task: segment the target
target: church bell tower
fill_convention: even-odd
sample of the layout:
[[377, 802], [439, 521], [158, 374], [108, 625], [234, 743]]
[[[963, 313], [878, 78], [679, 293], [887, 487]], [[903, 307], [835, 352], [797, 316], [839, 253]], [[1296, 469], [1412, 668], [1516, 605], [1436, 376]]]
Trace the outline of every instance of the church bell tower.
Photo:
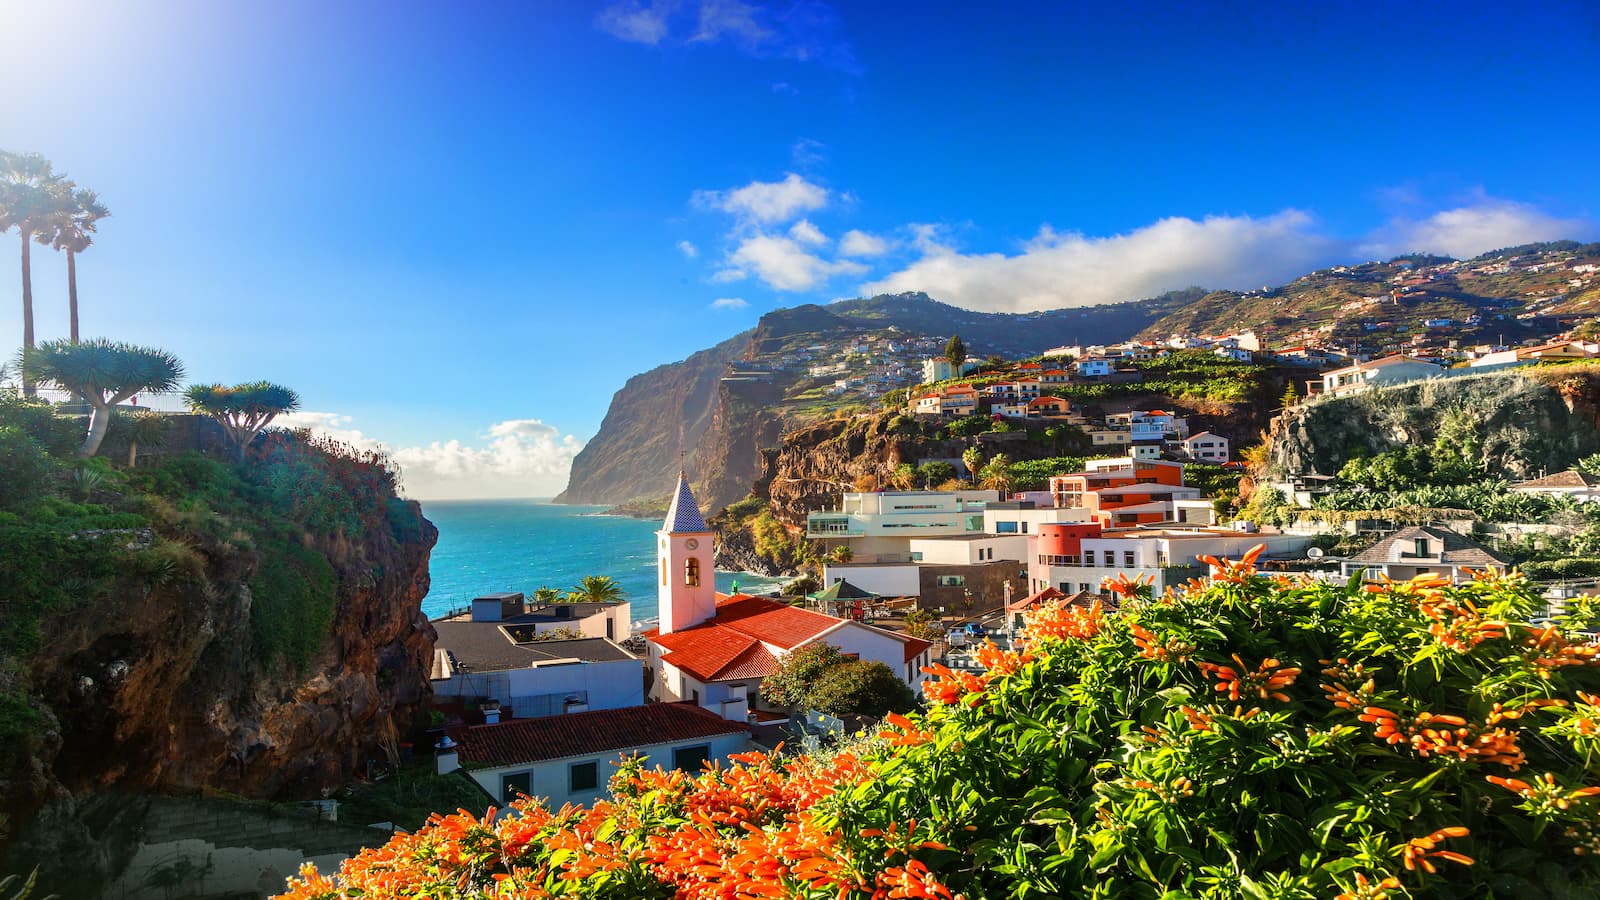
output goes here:
[[680, 476], [662, 528], [658, 533], [658, 588], [659, 632], [664, 635], [693, 626], [714, 617], [716, 610], [715, 586], [713, 564], [713, 534], [705, 522], [683, 472]]

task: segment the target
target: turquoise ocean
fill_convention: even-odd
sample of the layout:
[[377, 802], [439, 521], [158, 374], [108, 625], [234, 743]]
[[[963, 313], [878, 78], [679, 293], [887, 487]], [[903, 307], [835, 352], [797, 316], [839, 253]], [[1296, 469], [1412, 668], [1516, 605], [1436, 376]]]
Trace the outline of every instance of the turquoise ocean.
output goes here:
[[[631, 617], [637, 625], [653, 625], [657, 615], [655, 533], [661, 522], [601, 514], [606, 507], [557, 505], [537, 500], [498, 500], [490, 501], [424, 501], [423, 514], [439, 528], [439, 538], [430, 562], [431, 587], [422, 607], [431, 618], [465, 605], [476, 595], [509, 590], [529, 593], [543, 585], [567, 591], [587, 575], [609, 575], [621, 585], [631, 603]], [[746, 573], [717, 572], [717, 590], [728, 591], [736, 580], [741, 590], [761, 592], [782, 582]]]

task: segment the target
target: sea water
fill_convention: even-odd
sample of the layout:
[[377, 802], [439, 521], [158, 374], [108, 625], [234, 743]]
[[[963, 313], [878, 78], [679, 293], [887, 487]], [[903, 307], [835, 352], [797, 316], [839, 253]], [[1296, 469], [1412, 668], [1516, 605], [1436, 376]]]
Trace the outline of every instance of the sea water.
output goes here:
[[[500, 591], [521, 591], [531, 596], [534, 589], [547, 586], [566, 592], [588, 575], [606, 575], [616, 580], [631, 603], [631, 617], [638, 626], [653, 626], [657, 617], [655, 533], [661, 522], [602, 514], [607, 507], [558, 505], [536, 500], [498, 500], [490, 501], [424, 501], [423, 514], [439, 528], [439, 539], [430, 562], [431, 588], [422, 605], [430, 618], [467, 605], [473, 597]], [[741, 591], [766, 591], [782, 581], [750, 574], [718, 571], [716, 588], [727, 593], [736, 581]]]

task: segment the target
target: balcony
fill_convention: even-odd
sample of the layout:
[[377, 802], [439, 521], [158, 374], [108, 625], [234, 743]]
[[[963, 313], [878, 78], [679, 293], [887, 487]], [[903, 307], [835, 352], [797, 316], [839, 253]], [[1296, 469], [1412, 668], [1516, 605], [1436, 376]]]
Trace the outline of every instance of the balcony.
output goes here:
[[859, 525], [846, 521], [833, 521], [807, 521], [807, 536], [813, 538], [836, 538], [857, 537], [865, 535], [865, 529]]

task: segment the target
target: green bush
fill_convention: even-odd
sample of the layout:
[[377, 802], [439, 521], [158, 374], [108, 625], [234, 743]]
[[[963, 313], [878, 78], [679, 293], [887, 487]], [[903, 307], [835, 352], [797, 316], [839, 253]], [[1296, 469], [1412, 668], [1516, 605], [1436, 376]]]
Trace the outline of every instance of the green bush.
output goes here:
[[1530, 578], [1540, 580], [1579, 578], [1588, 578], [1600, 576], [1600, 558], [1569, 558], [1555, 560], [1530, 562], [1521, 566], [1521, 571]]
[[877, 661], [853, 661], [832, 666], [822, 673], [809, 692], [809, 707], [833, 716], [858, 715], [881, 717], [891, 712], [904, 714], [916, 707], [916, 697], [904, 681], [884, 663]]
[[43, 496], [48, 490], [53, 467], [44, 447], [23, 429], [14, 424], [0, 423], [0, 509], [7, 510], [18, 509]]
[[259, 560], [255, 573], [249, 582], [252, 596], [251, 629], [257, 658], [265, 663], [281, 657], [297, 670], [304, 670], [328, 637], [337, 603], [337, 578], [333, 567], [323, 555], [305, 548], [288, 536], [281, 535], [259, 542]]

